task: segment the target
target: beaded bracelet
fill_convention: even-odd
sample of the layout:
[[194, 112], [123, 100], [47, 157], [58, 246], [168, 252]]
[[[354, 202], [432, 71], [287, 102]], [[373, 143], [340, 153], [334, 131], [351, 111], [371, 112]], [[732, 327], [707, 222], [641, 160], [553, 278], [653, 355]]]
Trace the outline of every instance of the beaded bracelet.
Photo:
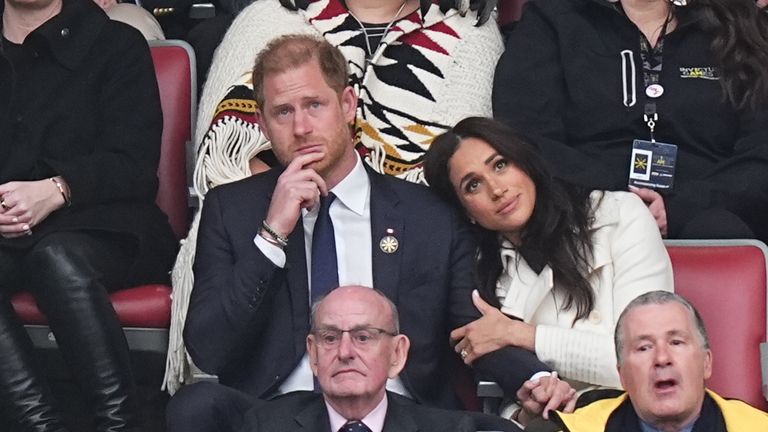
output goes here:
[[288, 245], [288, 240], [286, 237], [279, 234], [271, 227], [267, 224], [266, 220], [263, 220], [262, 225], [263, 229], [283, 248]]
[[261, 229], [258, 234], [260, 237], [270, 244], [271, 244], [282, 249], [285, 247], [280, 243], [265, 230]]
[[65, 191], [63, 184], [58, 179], [57, 181], [56, 177], [51, 177], [50, 179], [55, 185], [58, 189], [64, 200], [66, 208], [67, 207], [71, 206], [71, 200], [70, 198]]

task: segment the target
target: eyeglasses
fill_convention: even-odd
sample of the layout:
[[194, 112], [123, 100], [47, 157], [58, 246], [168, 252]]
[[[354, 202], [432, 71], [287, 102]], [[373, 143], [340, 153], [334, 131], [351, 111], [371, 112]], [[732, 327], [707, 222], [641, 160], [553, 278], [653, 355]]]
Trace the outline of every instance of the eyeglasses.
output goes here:
[[324, 327], [316, 330], [312, 332], [319, 344], [326, 348], [334, 348], [339, 345], [344, 333], [349, 333], [353, 345], [358, 348], [364, 348], [376, 345], [384, 336], [388, 336], [393, 337], [398, 335], [398, 333], [385, 330], [380, 328], [372, 327], [362, 327], [345, 330], [329, 327]]

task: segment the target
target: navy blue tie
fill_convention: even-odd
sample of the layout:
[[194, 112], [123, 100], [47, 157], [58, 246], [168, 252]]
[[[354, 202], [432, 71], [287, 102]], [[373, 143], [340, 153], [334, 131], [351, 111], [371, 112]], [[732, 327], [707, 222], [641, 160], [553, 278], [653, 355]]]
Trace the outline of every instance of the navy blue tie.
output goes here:
[[337, 258], [333, 223], [329, 214], [329, 209], [336, 196], [330, 192], [326, 197], [321, 197], [320, 202], [320, 207], [313, 231], [311, 266], [311, 301], [313, 304], [320, 298], [339, 285]]
[[350, 421], [341, 427], [338, 432], [371, 432], [371, 429], [366, 426], [363, 422], [359, 421]]

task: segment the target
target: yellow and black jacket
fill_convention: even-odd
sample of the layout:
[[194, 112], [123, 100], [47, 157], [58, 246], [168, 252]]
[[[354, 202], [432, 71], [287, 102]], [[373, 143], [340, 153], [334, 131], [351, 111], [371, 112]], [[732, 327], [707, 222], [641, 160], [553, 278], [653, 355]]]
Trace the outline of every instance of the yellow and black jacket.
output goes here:
[[[641, 432], [640, 422], [625, 392], [618, 397], [596, 401], [569, 414], [558, 412], [554, 419], [562, 428], [562, 432]], [[768, 431], [768, 414], [756, 409], [741, 401], [725, 399], [708, 389], [699, 418], [694, 425], [693, 432], [749, 432]]]

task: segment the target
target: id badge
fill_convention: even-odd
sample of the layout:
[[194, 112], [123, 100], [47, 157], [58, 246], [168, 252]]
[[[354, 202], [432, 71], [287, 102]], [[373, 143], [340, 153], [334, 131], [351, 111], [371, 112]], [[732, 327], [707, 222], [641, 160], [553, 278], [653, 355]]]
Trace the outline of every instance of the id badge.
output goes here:
[[677, 145], [634, 139], [629, 172], [629, 185], [638, 187], [649, 188], [657, 190], [671, 190], [673, 185], [677, 151]]

